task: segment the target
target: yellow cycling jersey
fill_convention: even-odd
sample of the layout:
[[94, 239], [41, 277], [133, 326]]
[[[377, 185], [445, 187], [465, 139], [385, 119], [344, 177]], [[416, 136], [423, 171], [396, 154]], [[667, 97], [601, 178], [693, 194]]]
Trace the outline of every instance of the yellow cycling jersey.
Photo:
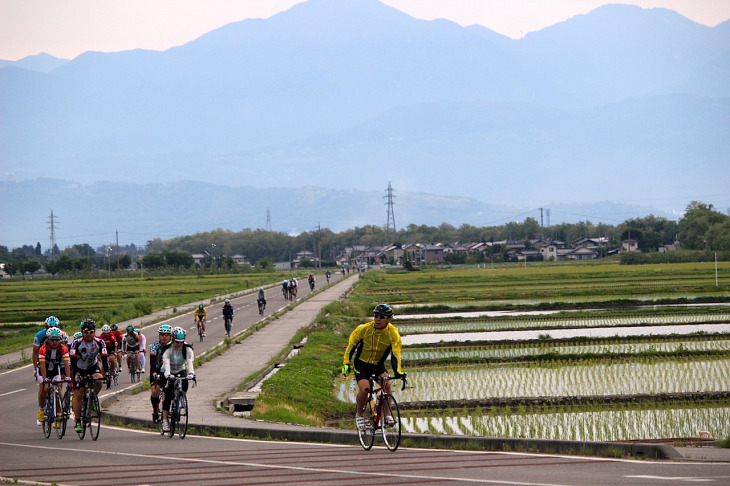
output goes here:
[[[350, 364], [350, 360], [352, 352], [357, 352], [357, 357], [362, 361], [371, 364], [383, 364], [390, 352], [395, 358], [396, 364], [392, 362], [395, 371], [402, 374], [401, 365], [401, 355], [402, 347], [400, 335], [396, 327], [390, 324], [383, 330], [379, 330], [374, 327], [374, 320], [357, 327], [350, 335], [348, 345], [344, 355], [344, 364]], [[360, 349], [356, 349], [359, 345]]]
[[203, 309], [196, 308], [195, 315], [198, 320], [206, 319], [207, 311], [205, 308]]

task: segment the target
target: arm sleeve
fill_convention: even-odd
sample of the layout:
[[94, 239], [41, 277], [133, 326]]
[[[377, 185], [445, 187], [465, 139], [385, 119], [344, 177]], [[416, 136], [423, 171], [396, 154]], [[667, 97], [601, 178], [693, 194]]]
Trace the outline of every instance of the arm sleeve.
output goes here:
[[168, 378], [171, 376], [170, 371], [170, 347], [168, 347], [164, 352], [162, 356], [162, 367], [164, 370], [165, 377]]
[[188, 347], [187, 352], [186, 361], [188, 374], [193, 374], [195, 373], [194, 368], [194, 352], [192, 347]]
[[343, 364], [351, 364], [351, 356], [354, 349], [357, 345], [361, 338], [362, 326], [358, 326], [350, 335], [348, 341], [348, 345], [344, 353]]
[[398, 373], [402, 373], [401, 364], [401, 358], [402, 346], [401, 339], [399, 333], [394, 326], [390, 333], [391, 335], [391, 365], [393, 370]]

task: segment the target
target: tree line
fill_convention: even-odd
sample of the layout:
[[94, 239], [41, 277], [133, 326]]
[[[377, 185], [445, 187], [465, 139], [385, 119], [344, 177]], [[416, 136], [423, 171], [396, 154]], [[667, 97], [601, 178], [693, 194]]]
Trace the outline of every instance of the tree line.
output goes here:
[[[529, 217], [522, 222], [510, 222], [500, 226], [481, 227], [465, 224], [458, 227], [445, 223], [435, 226], [410, 224], [393, 234], [381, 226], [367, 225], [336, 233], [327, 228], [308, 231], [295, 235], [258, 229], [247, 229], [237, 232], [219, 229], [165, 240], [157, 238], [148, 242], [144, 252], [132, 244], [112, 250], [110, 245], [95, 249], [86, 243], [74, 245], [61, 251], [42, 253], [40, 243], [10, 250], [0, 245], [0, 262], [4, 263], [6, 273], [34, 273], [43, 268], [50, 273], [88, 273], [101, 270], [113, 271], [129, 269], [133, 264], [146, 269], [242, 271], [230, 258], [236, 254], [244, 256], [259, 269], [271, 268], [274, 261], [292, 261], [298, 252], [305, 250], [322, 259], [322, 266], [334, 266], [336, 257], [347, 247], [380, 247], [386, 245], [493, 242], [518, 240], [527, 242], [538, 239], [562, 241], [568, 243], [580, 237], [608, 238], [608, 249], [620, 247], [622, 240], [635, 239], [642, 254], [656, 253], [661, 246], [679, 242], [684, 250], [730, 252], [730, 217], [715, 210], [712, 204], [692, 201], [687, 207], [684, 215], [678, 222], [652, 215], [628, 220], [616, 225], [585, 221], [542, 227], [535, 218]], [[509, 244], [494, 246], [490, 257], [504, 256]], [[194, 252], [207, 255], [202, 262], [196, 264], [191, 256]]]

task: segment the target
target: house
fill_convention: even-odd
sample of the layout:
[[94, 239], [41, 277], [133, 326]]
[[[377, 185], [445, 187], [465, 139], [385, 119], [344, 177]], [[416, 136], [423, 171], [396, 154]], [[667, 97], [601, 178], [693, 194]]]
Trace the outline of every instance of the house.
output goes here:
[[202, 265], [205, 259], [209, 257], [209, 254], [206, 252], [202, 253], [195, 253], [191, 254], [194, 264], [198, 265]]
[[239, 254], [235, 254], [230, 257], [238, 267], [242, 267], [248, 264], [248, 263], [245, 256]]
[[619, 251], [621, 252], [625, 252], [638, 251], [638, 243], [636, 240], [630, 239], [625, 239], [627, 240], [623, 240], [621, 248]]
[[571, 248], [594, 248], [607, 245], [608, 243], [608, 237], [589, 238], [585, 237], [581, 237], [576, 239], [571, 242]]

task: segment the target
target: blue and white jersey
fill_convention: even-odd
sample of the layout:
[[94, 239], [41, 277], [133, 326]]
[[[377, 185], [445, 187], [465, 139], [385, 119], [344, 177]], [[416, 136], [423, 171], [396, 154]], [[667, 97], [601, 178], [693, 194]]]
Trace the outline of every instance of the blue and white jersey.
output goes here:
[[37, 332], [35, 336], [34, 335], [33, 346], [41, 347], [40, 346], [45, 343], [46, 339], [46, 329]]

